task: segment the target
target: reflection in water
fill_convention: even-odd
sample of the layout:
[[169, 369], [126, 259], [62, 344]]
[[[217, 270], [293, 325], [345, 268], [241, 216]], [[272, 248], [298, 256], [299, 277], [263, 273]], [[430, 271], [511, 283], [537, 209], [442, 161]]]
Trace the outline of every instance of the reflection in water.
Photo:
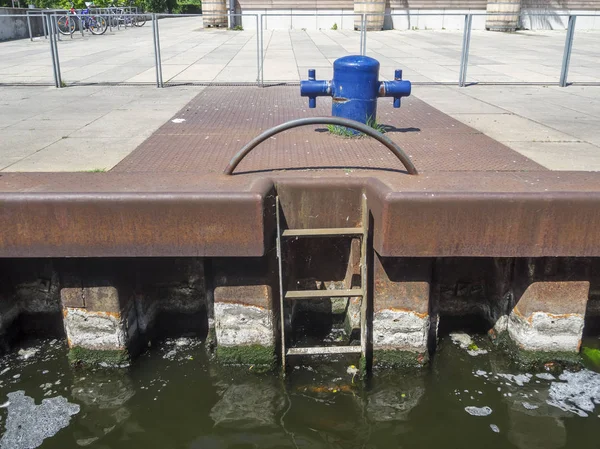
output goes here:
[[564, 425], [562, 419], [556, 417], [542, 416], [533, 416], [525, 411], [517, 410], [511, 407], [508, 411], [509, 419], [509, 426], [508, 437], [510, 441], [520, 449], [557, 449], [563, 447], [566, 442], [566, 430]]
[[129, 377], [124, 373], [105, 371], [84, 371], [75, 376], [71, 390], [72, 398], [82, 405], [82, 416], [79, 422], [81, 430], [76, 434], [76, 443], [80, 446], [88, 446], [114, 430], [126, 421], [129, 431], [143, 431], [135, 425], [133, 420], [129, 421], [132, 414], [125, 404], [135, 395], [135, 390]]
[[268, 383], [257, 382], [251, 383], [250, 382], [237, 385], [229, 385], [225, 390], [220, 400], [211, 409], [210, 416], [214, 421], [216, 426], [224, 426], [237, 429], [249, 429], [268, 426], [275, 427], [279, 424], [277, 417], [283, 407], [283, 398], [281, 393], [275, 386]]
[[391, 378], [381, 379], [373, 391], [368, 394], [366, 410], [369, 419], [376, 422], [401, 421], [407, 421], [409, 417], [409, 413], [418, 405], [425, 392], [425, 385], [423, 376], [416, 373], [410, 376]]

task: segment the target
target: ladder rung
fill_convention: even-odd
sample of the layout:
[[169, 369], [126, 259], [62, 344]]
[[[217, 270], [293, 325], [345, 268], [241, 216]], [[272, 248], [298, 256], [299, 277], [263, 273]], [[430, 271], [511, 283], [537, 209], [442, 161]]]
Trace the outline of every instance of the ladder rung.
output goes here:
[[361, 353], [361, 346], [328, 346], [324, 347], [303, 347], [289, 348], [286, 353], [287, 356], [304, 355], [319, 355], [338, 354]]
[[343, 297], [362, 297], [364, 292], [360, 289], [350, 289], [348, 290], [309, 290], [289, 291], [285, 293], [285, 299], [305, 299], [320, 298]]
[[317, 237], [340, 236], [346, 236], [363, 235], [365, 230], [361, 227], [359, 228], [327, 228], [305, 229], [287, 229], [283, 231], [282, 236], [286, 238], [299, 237]]

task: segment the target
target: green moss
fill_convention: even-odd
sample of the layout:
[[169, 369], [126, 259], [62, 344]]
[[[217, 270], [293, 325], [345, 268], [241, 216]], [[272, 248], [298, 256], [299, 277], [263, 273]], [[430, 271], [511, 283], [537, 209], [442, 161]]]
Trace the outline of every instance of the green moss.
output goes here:
[[253, 371], [273, 370], [276, 364], [275, 351], [273, 346], [249, 345], [241, 345], [239, 346], [217, 346], [216, 353], [217, 360], [224, 364], [248, 365], [253, 366]]
[[359, 376], [361, 379], [365, 379], [368, 373], [367, 372], [367, 361], [365, 357], [361, 356], [359, 360], [358, 372]]
[[428, 363], [429, 357], [427, 353], [397, 350], [375, 350], [373, 354], [373, 365], [379, 368], [419, 368], [424, 366]]
[[524, 369], [532, 370], [536, 371], [541, 370], [559, 370], [562, 368], [578, 368], [582, 366], [582, 359], [579, 353], [556, 351], [531, 351], [525, 350], [520, 347], [513, 341], [509, 338], [501, 338], [499, 346], [501, 349], [508, 353], [512, 360]]
[[582, 356], [584, 361], [587, 366], [596, 371], [600, 371], [600, 349], [589, 347], [583, 347], [581, 351]]
[[68, 358], [70, 363], [75, 365], [79, 364], [86, 365], [96, 365], [103, 363], [112, 366], [120, 366], [129, 362], [129, 353], [125, 350], [94, 350], [81, 347], [74, 347], [69, 350]]

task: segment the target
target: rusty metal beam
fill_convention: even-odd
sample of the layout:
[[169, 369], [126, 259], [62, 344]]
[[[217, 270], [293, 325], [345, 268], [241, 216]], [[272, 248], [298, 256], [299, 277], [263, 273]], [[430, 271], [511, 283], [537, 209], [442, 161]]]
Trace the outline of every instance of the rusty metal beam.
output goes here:
[[219, 256], [261, 256], [264, 252], [264, 222], [265, 196], [255, 193], [221, 194], [207, 193], [123, 193], [83, 194], [5, 193], [0, 195], [0, 257], [70, 257]]
[[241, 257], [259, 257], [272, 247], [275, 224], [274, 196], [280, 195], [287, 224], [296, 229], [314, 228], [359, 227], [361, 194], [366, 193], [374, 220], [374, 248], [383, 257], [489, 257], [600, 256], [600, 174], [586, 173], [471, 173], [467, 176], [458, 176], [454, 173], [427, 173], [422, 178], [390, 173], [365, 172], [363, 176], [326, 173], [310, 178], [303, 173], [228, 177], [220, 175], [197, 177], [190, 174], [157, 174], [150, 178], [145, 174], [5, 174], [0, 175], [0, 257], [168, 257], [172, 256]]

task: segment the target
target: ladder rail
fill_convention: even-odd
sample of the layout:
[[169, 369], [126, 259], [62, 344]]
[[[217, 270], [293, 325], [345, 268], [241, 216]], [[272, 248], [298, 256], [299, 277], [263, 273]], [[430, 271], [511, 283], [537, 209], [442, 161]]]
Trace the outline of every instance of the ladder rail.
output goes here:
[[282, 259], [281, 236], [282, 237], [280, 215], [280, 205], [279, 196], [276, 196], [276, 224], [277, 230], [276, 247], [278, 263], [279, 283], [280, 311], [281, 352], [282, 366], [282, 372], [285, 377], [286, 371], [286, 346], [285, 323], [284, 300], [283, 280]]
[[360, 322], [361, 348], [361, 357], [364, 359], [362, 363], [366, 363], [367, 351], [368, 330], [367, 321], [368, 289], [368, 275], [367, 266], [368, 260], [367, 256], [368, 248], [369, 211], [368, 209], [367, 198], [364, 192], [362, 194], [362, 223], [363, 233], [361, 245], [360, 265], [361, 273], [361, 289], [363, 294], [361, 300], [361, 318]]

